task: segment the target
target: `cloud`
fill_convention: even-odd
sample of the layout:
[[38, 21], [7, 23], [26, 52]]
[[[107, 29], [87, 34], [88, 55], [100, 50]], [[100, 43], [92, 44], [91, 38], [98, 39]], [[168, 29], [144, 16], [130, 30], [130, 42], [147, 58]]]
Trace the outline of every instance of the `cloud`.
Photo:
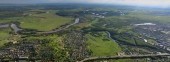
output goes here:
[[122, 3], [125, 4], [138, 5], [143, 5], [146, 6], [144, 5], [149, 6], [147, 5], [152, 6], [169, 6], [170, 4], [170, 0], [122, 0]]
[[15, 3], [19, 4], [22, 3], [20, 4], [27, 3], [39, 3], [48, 2], [48, 0], [0, 0], [0, 3], [12, 3], [16, 4]]
[[74, 3], [98, 3], [111, 4], [118, 4], [131, 5], [145, 6], [170, 6], [170, 0], [47, 0], [50, 2], [65, 2], [69, 3], [67, 2]]
[[95, 3], [110, 4], [116, 4], [131, 5], [146, 6], [170, 6], [170, 0], [0, 0], [0, 3]]

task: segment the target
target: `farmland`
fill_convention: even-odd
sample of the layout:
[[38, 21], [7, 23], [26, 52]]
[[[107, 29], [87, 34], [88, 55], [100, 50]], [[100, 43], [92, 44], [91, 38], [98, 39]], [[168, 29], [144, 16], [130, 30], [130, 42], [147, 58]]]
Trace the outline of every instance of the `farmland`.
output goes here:
[[[142, 10], [131, 7], [115, 6], [105, 6], [91, 5], [93, 6], [85, 5], [67, 5], [69, 6], [61, 5], [42, 5], [38, 6], [34, 6], [14, 7], [14, 8], [18, 8], [13, 11], [12, 7], [6, 8], [4, 10], [0, 9], [0, 23], [3, 27], [4, 24], [9, 24], [9, 27], [5, 28], [0, 28], [0, 53], [2, 53], [0, 56], [13, 58], [20, 57], [32, 57], [39, 58], [43, 61], [48, 62], [74, 62], [82, 60], [85, 58], [96, 56], [108, 56], [139, 55], [163, 53], [169, 53], [169, 50], [168, 50], [170, 42], [169, 41], [169, 31], [170, 26], [169, 21], [169, 11], [161, 9], [149, 9], [143, 8]], [[16, 32], [12, 27], [13, 23], [20, 30]], [[118, 62], [124, 62], [128, 60], [132, 62], [134, 61], [130, 59], [123, 60], [115, 60]]]

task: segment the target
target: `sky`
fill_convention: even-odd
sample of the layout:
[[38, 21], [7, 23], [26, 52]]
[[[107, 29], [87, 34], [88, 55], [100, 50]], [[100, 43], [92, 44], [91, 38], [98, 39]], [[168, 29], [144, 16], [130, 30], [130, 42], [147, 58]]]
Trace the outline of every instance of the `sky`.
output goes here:
[[35, 3], [33, 4], [38, 3], [93, 3], [108, 4], [117, 4], [128, 5], [143, 6], [147, 6], [162, 7], [170, 7], [170, 0], [0, 0], [0, 3], [7, 3], [18, 4]]

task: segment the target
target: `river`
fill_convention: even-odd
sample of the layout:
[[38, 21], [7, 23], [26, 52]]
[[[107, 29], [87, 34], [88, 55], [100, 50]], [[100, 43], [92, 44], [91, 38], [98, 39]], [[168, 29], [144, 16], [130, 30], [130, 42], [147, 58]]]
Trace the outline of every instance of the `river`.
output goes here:
[[[43, 32], [38, 32], [41, 33], [44, 34], [42, 33], [47, 34], [54, 33], [68, 28], [71, 26], [76, 24], [79, 23], [80, 19], [78, 18], [76, 18], [74, 22], [75, 23], [72, 23], [64, 27], [62, 27], [58, 29], [51, 31]], [[20, 28], [15, 24], [13, 23], [9, 23], [7, 24], [2, 24], [1, 23], [0, 28], [12, 28], [16, 34], [18, 31], [24, 30]]]
[[71, 26], [76, 24], [80, 22], [80, 19], [78, 18], [76, 18], [74, 22], [75, 23], [72, 23], [64, 27], [62, 27], [58, 29], [52, 31], [42, 32], [38, 32], [41, 34], [48, 34], [55, 33], [62, 30], [69, 28]]

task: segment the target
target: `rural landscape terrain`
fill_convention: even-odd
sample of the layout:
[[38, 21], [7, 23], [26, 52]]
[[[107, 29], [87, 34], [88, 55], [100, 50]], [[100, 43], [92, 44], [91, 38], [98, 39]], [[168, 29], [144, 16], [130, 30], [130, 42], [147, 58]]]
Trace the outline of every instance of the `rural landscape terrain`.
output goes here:
[[[113, 5], [86, 4], [39, 4], [31, 5], [27, 4], [19, 5], [12, 5], [0, 4], [0, 62], [14, 62], [12, 61], [27, 62], [29, 61], [34, 62], [170, 62], [170, 58], [166, 56], [170, 56], [170, 12], [168, 8], [159, 8], [137, 7], [133, 6]], [[110, 59], [114, 57], [116, 59]]]

